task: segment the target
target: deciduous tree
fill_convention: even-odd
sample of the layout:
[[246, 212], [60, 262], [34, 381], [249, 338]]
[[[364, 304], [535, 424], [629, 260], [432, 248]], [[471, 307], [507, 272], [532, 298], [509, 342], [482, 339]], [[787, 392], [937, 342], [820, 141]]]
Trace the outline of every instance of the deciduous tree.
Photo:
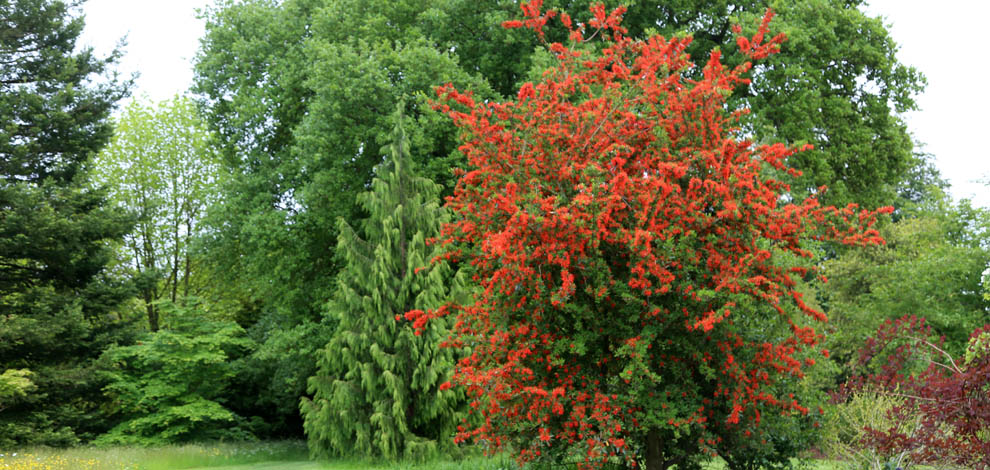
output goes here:
[[[787, 379], [801, 376], [821, 338], [813, 326], [826, 317], [804, 302], [796, 281], [816, 273], [804, 241], [828, 239], [850, 244], [882, 243], [872, 226], [878, 213], [822, 206], [813, 198], [787, 203], [788, 186], [772, 175], [798, 172], [786, 166], [787, 159], [803, 148], [752, 144], [736, 126], [743, 111], [726, 112], [726, 101], [736, 87], [746, 85], [750, 62], [727, 68], [716, 49], [697, 72], [686, 54], [691, 38], [654, 36], [640, 42], [629, 39], [621, 22], [623, 7], [609, 12], [599, 3], [588, 20], [579, 22], [561, 14], [571, 45], [549, 44], [557, 62], [538, 83], [524, 83], [513, 101], [478, 100], [450, 85], [437, 89], [442, 102], [437, 104], [461, 130], [461, 150], [469, 161], [448, 204], [458, 217], [439, 236], [447, 257], [469, 265], [480, 292], [472, 302], [405, 314], [418, 328], [450, 313], [457, 316], [452, 346], [471, 346], [472, 354], [459, 362], [452, 384], [466, 389], [480, 424], [461, 428], [458, 440], [473, 438], [499, 449], [511, 444], [521, 459], [582, 460], [586, 466], [616, 460], [653, 469], [696, 467], [706, 454], [715, 454], [727, 433], [748, 433], [757, 427], [764, 413], [807, 413], [788, 391]], [[753, 35], [736, 37], [739, 50], [754, 61], [779, 51], [783, 35], [770, 36], [769, 12]], [[556, 12], [542, 10], [539, 0], [522, 4], [525, 19], [504, 23], [508, 27], [529, 27], [540, 37]], [[607, 39], [600, 53], [583, 45], [591, 36]]]
[[223, 405], [234, 372], [229, 359], [242, 354], [253, 345], [241, 327], [231, 320], [219, 320], [212, 318], [200, 308], [197, 299], [191, 298], [183, 305], [164, 303], [164, 310], [169, 313], [161, 330], [146, 333], [137, 344], [108, 348], [101, 358], [110, 383], [103, 389], [111, 400], [109, 406], [122, 421], [97, 440], [101, 443], [149, 445], [183, 442], [229, 439], [248, 439], [252, 437], [243, 420]]
[[159, 329], [158, 302], [166, 299], [173, 303], [186, 295], [204, 296], [205, 278], [195, 279], [199, 264], [193, 253], [193, 239], [201, 233], [200, 224], [209, 205], [217, 202], [221, 184], [218, 157], [210, 145], [211, 136], [197, 116], [193, 103], [186, 98], [178, 96], [156, 105], [134, 100], [125, 110], [116, 127], [113, 139], [94, 159], [92, 172], [94, 185], [107, 188], [112, 201], [137, 217], [137, 225], [127, 237], [120, 253], [122, 267], [135, 279], [140, 291], [150, 331]]
[[847, 369], [853, 363], [863, 338], [869, 336], [885, 321], [908, 315], [924, 316], [930, 325], [946, 337], [948, 350], [954, 355], [963, 354], [971, 331], [990, 320], [990, 302], [982, 296], [983, 274], [990, 264], [990, 212], [970, 206], [968, 202], [954, 203], [942, 199], [925, 203], [929, 207], [902, 212], [900, 219], [881, 228], [881, 235], [888, 242], [884, 245], [848, 250], [839, 258], [826, 261], [822, 271], [832, 280], [821, 288], [822, 298], [829, 312], [828, 347], [835, 353], [832, 357]]

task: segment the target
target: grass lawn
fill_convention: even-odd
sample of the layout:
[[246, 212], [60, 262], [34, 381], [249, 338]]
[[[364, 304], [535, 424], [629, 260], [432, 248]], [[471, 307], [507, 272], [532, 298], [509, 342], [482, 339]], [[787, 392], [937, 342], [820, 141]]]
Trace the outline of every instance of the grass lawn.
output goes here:
[[282, 470], [322, 470], [330, 468], [324, 464], [315, 462], [265, 462], [260, 463], [218, 467], [199, 467], [191, 470]]
[[72, 448], [66, 449], [37, 448], [14, 451], [0, 450], [0, 470], [283, 470], [503, 470], [515, 470], [511, 460], [479, 457], [458, 461], [439, 461], [416, 465], [408, 463], [380, 463], [358, 460], [310, 461], [304, 442], [259, 442], [230, 444], [197, 444], [143, 448], [139, 447]]
[[[359, 460], [309, 461], [304, 442], [259, 442], [231, 444], [197, 444], [148, 448], [128, 447], [54, 449], [40, 448], [12, 452], [0, 450], [0, 470], [517, 470], [514, 460], [507, 457], [475, 457], [457, 461], [436, 461], [422, 464], [374, 462]], [[807, 470], [838, 470], [839, 466], [829, 462], [813, 461], [800, 468]], [[724, 470], [724, 466], [713, 462], [707, 470]]]

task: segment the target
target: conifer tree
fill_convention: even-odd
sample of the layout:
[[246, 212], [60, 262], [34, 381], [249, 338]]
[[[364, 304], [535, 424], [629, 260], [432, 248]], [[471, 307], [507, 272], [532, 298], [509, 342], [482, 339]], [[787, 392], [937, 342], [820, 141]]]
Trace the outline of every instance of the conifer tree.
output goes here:
[[[0, 431], [0, 448], [34, 445], [66, 446], [87, 440], [108, 427], [101, 410], [101, 378], [93, 372], [94, 362], [106, 344], [129, 341], [126, 327], [112, 311], [130, 296], [130, 286], [109, 269], [113, 244], [122, 239], [132, 226], [129, 216], [109, 203], [105, 191], [88, 186], [86, 170], [90, 157], [101, 149], [114, 131], [110, 116], [118, 100], [125, 96], [132, 82], [119, 80], [113, 70], [120, 51], [101, 57], [77, 41], [85, 25], [76, 0], [16, 0], [0, 2], [0, 227], [0, 378], [0, 390], [5, 380], [16, 379], [14, 392], [4, 397]], [[16, 384], [29, 379], [30, 391]]]
[[454, 362], [451, 350], [438, 347], [447, 334], [443, 324], [417, 333], [407, 322], [397, 322], [397, 316], [409, 310], [437, 307], [448, 298], [449, 266], [429, 263], [435, 250], [425, 242], [437, 234], [448, 216], [438, 203], [439, 185], [414, 173], [400, 108], [385, 161], [378, 167], [369, 191], [359, 195], [356, 200], [368, 215], [357, 228], [339, 218], [338, 253], [343, 265], [327, 313], [339, 326], [317, 358], [318, 372], [307, 385], [312, 398], [303, 398], [300, 404], [311, 453], [324, 456], [357, 454], [394, 460], [404, 458], [420, 460], [452, 444], [458, 398], [454, 391], [439, 388], [448, 379]]

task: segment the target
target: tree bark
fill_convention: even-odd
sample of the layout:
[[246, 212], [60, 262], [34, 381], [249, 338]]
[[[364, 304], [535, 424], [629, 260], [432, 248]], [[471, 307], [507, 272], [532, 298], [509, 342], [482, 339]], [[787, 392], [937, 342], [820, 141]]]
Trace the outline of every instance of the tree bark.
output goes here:
[[149, 329], [151, 332], [155, 332], [159, 330], [159, 321], [157, 309], [155, 308], [154, 299], [149, 291], [145, 291], [144, 297], [149, 325]]
[[647, 435], [646, 440], [646, 470], [665, 470], [666, 466], [663, 456], [661, 445], [659, 432], [655, 430], [650, 430]]

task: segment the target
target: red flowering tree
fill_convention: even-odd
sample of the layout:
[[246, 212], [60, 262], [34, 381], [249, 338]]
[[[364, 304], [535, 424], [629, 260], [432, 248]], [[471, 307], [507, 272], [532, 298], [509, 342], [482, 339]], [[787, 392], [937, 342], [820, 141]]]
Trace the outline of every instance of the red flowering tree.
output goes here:
[[[764, 412], [801, 414], [808, 411], [788, 394], [786, 377], [799, 377], [820, 337], [812, 326], [826, 317], [804, 303], [797, 288], [799, 277], [813, 278], [812, 253], [802, 245], [806, 239], [829, 239], [851, 244], [882, 243], [872, 225], [878, 212], [822, 207], [813, 199], [790, 203], [787, 186], [772, 176], [790, 171], [784, 160], [799, 149], [750, 143], [734, 125], [741, 111], [727, 112], [725, 100], [735, 87], [747, 85], [748, 63], [731, 70], [721, 64], [719, 51], [713, 51], [696, 79], [685, 50], [691, 38], [630, 40], [621, 25], [622, 7], [609, 13], [599, 4], [584, 24], [562, 14], [559, 19], [571, 31], [569, 45], [549, 44], [557, 61], [540, 83], [522, 85], [514, 102], [480, 102], [450, 86], [439, 87], [437, 108], [448, 114], [462, 131], [460, 149], [470, 161], [447, 205], [459, 216], [441, 232], [446, 257], [471, 268], [478, 290], [473, 303], [405, 314], [420, 327], [433, 317], [457, 315], [451, 346], [471, 348], [472, 353], [458, 364], [452, 384], [466, 389], [478, 419], [459, 428], [458, 440], [473, 439], [499, 449], [511, 445], [522, 461], [547, 458], [593, 466], [610, 461], [655, 468], [690, 468], [717, 451], [728, 433], [747, 435], [756, 429]], [[768, 38], [769, 11], [755, 37], [738, 39], [739, 48], [755, 61], [776, 52], [783, 36]], [[542, 37], [542, 27], [557, 14], [534, 0], [522, 5], [525, 19], [505, 23], [506, 27], [529, 27]], [[600, 49], [587, 44], [593, 36], [607, 40]]]
[[887, 412], [891, 423], [913, 423], [909, 426], [896, 425], [886, 429], [865, 428], [865, 437], [858, 445], [874, 450], [877, 455], [897, 455], [905, 457], [911, 463], [935, 465], [954, 464], [964, 468], [990, 470], [990, 324], [973, 331], [964, 357], [954, 358], [943, 349], [944, 337], [935, 338], [931, 328], [923, 318], [905, 316], [882, 324], [873, 337], [868, 338], [860, 352], [858, 365], [867, 372], [851, 377], [833, 397], [839, 402], [855, 393], [868, 390], [894, 397], [899, 401]]

